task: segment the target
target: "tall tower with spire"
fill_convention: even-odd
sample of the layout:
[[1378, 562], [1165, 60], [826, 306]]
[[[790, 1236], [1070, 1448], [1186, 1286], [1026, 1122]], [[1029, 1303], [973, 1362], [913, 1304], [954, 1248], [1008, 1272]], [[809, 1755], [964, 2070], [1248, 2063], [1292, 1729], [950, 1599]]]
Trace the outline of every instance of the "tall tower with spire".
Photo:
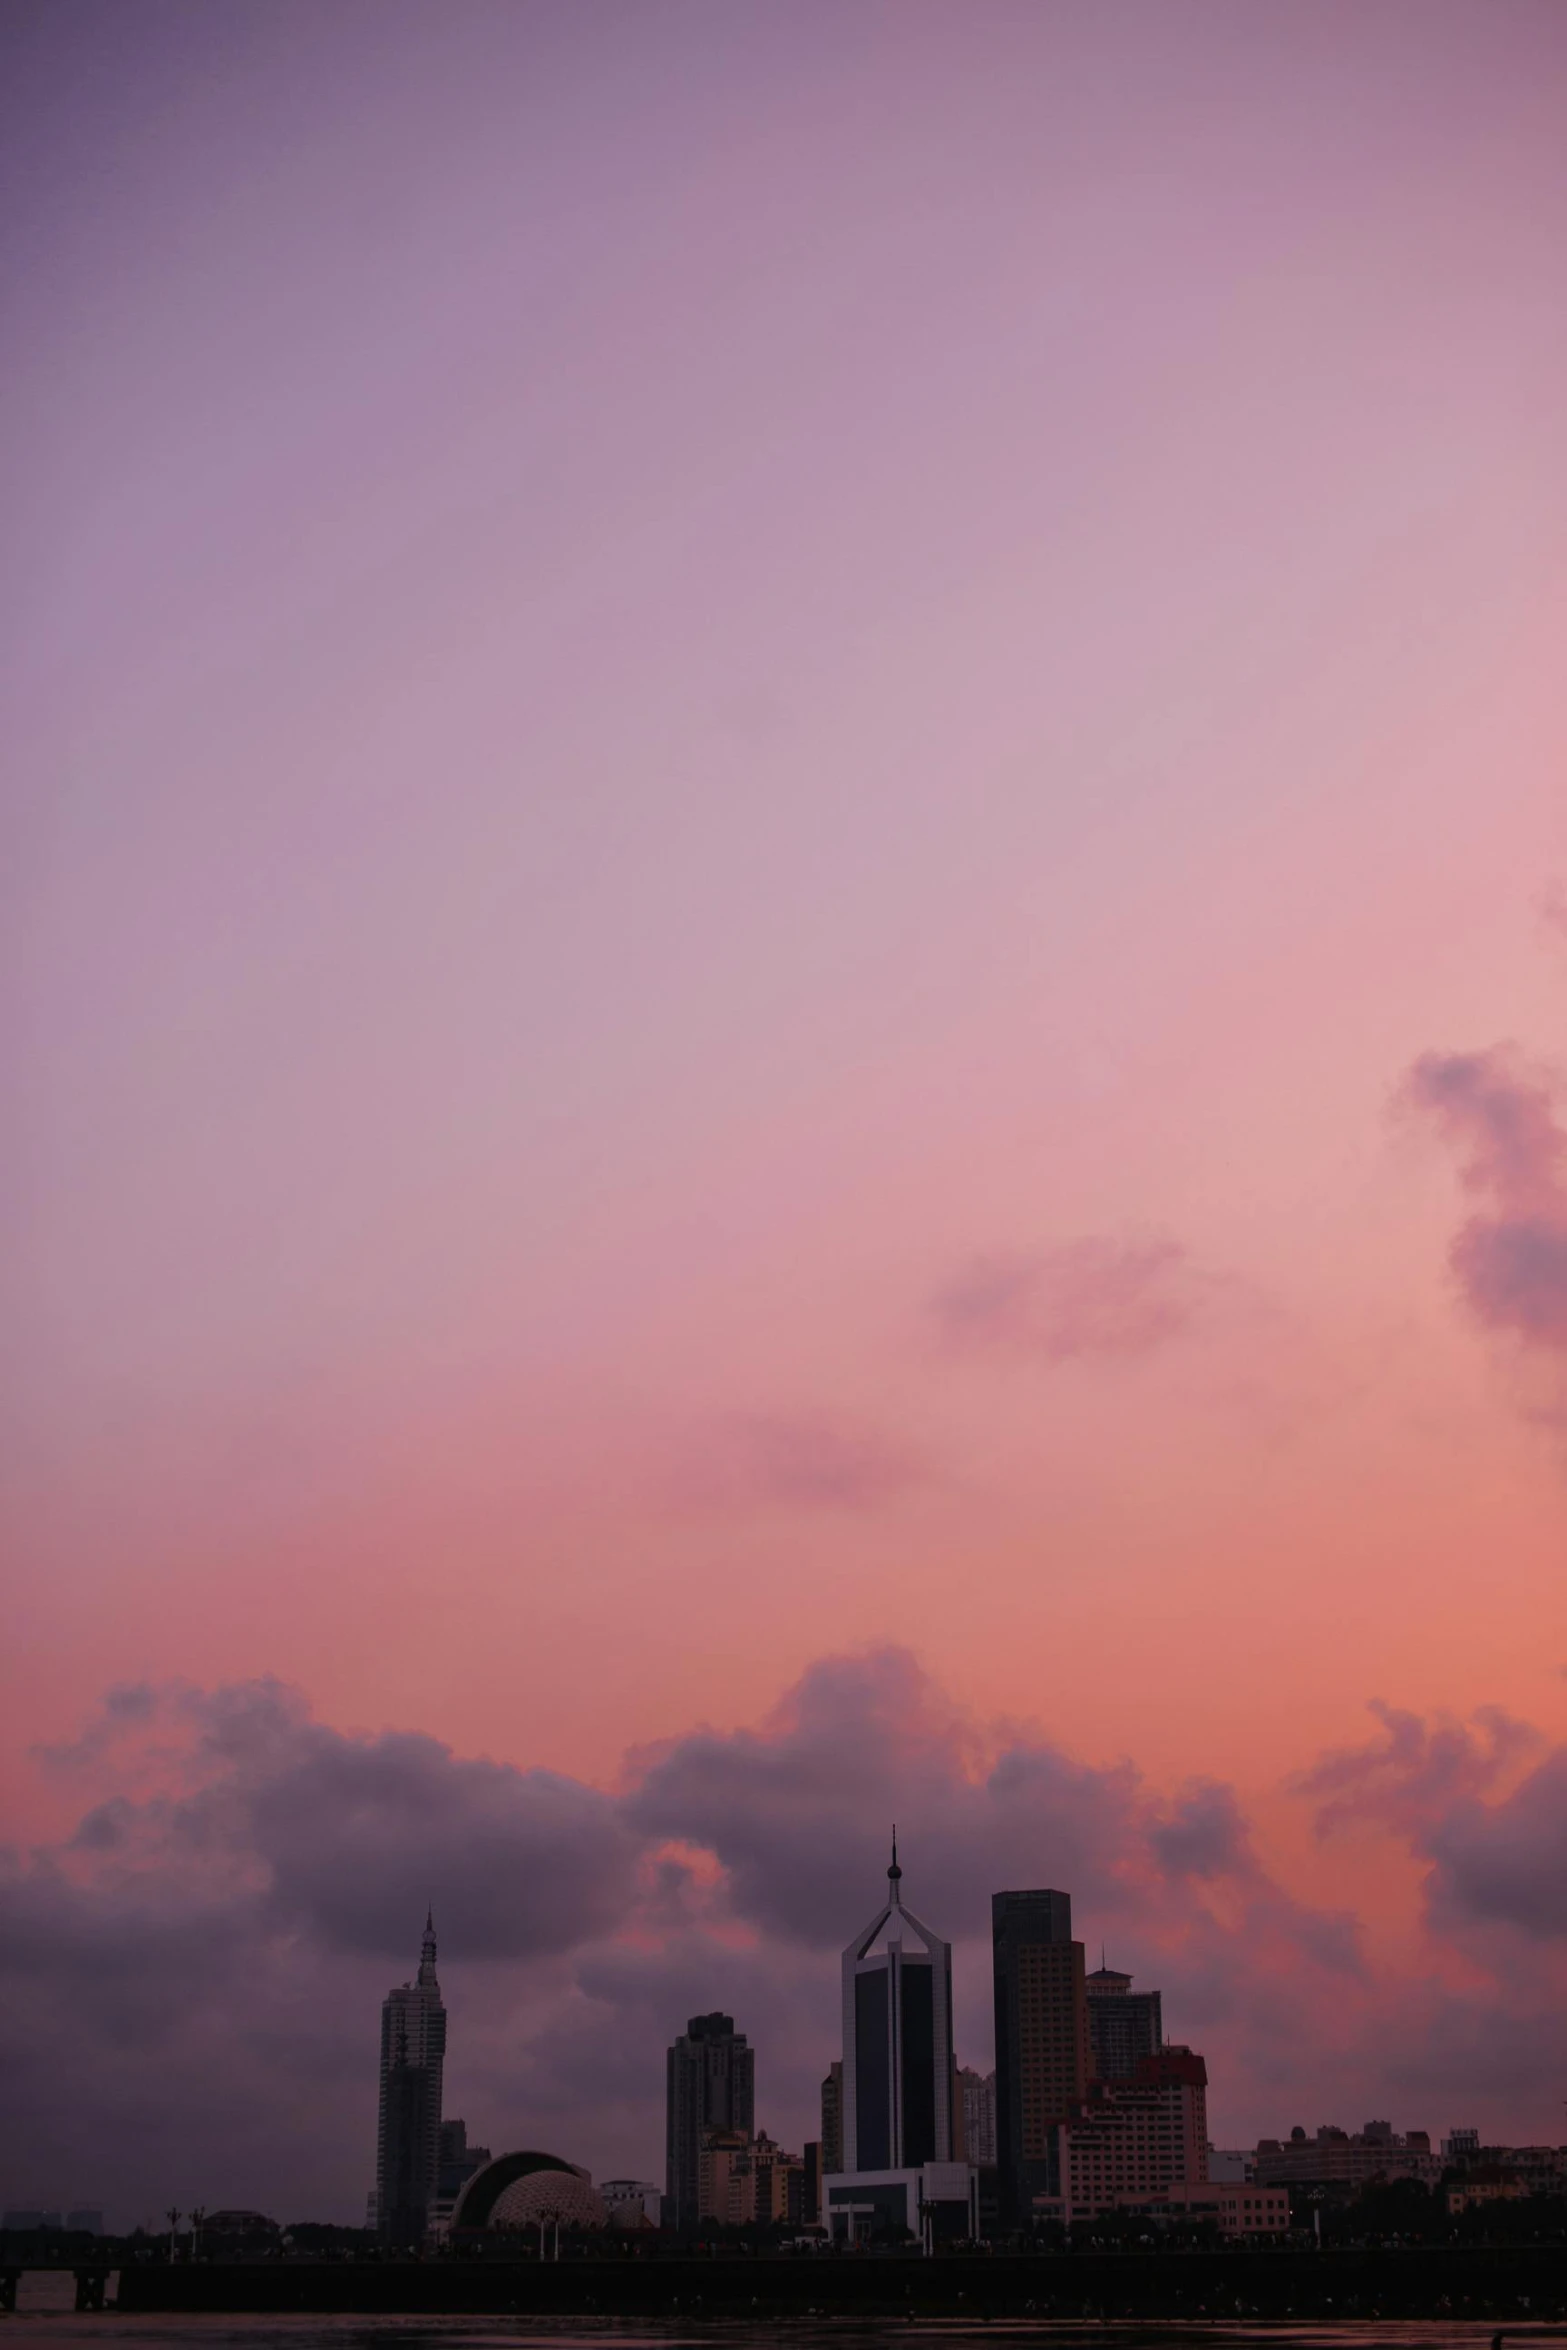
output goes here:
[[895, 1828], [884, 1904], [843, 1952], [843, 2165], [846, 2173], [911, 2170], [953, 2160], [953, 2043], [950, 1947], [903, 1905]]
[[432, 1912], [427, 1912], [417, 1978], [390, 1991], [382, 2005], [376, 2192], [377, 2223], [382, 2236], [395, 2246], [418, 2245], [424, 2238], [438, 2182], [446, 2016], [436, 1972], [437, 1945]]

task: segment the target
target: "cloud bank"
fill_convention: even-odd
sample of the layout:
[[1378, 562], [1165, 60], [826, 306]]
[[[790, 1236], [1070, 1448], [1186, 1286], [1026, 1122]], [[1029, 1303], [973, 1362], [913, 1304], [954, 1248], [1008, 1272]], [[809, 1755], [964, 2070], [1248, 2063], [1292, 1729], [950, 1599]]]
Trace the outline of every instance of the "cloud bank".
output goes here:
[[[691, 2011], [731, 2008], [757, 2046], [760, 2118], [794, 2140], [815, 2134], [815, 2085], [835, 2048], [837, 1951], [880, 1898], [890, 1821], [899, 1820], [910, 1905], [956, 1942], [959, 2056], [989, 2062], [987, 1904], [997, 1886], [1052, 1882], [1072, 1891], [1078, 1932], [1165, 1993], [1167, 2030], [1205, 2048], [1214, 2076], [1215, 2127], [1230, 2138], [1396, 2103], [1406, 2119], [1446, 2127], [1429, 2096], [1538, 2098], [1542, 2058], [1567, 2054], [1561, 1967], [1567, 1952], [1567, 1757], [1500, 1713], [1450, 1726], [1381, 1709], [1373, 1742], [1321, 1758], [1301, 1782], [1327, 1833], [1352, 1825], [1394, 1838], [1426, 1868], [1431, 1988], [1379, 1977], [1354, 1917], [1300, 1902], [1269, 1868], [1235, 1789], [1211, 1779], [1161, 1792], [1129, 1764], [1085, 1764], [1038, 1729], [966, 1715], [905, 1651], [823, 1659], [756, 1728], [692, 1733], [631, 1755], [618, 1792], [453, 1751], [418, 1733], [349, 1734], [314, 1719], [302, 1695], [274, 1683], [114, 1691], [76, 1744], [44, 1759], [80, 1795], [71, 1832], [0, 1867], [0, 1997], [9, 2020], [3, 2191], [13, 2199], [100, 2194], [127, 2224], [171, 2199], [256, 2203], [280, 2216], [358, 2216], [371, 2174], [379, 1997], [412, 1969], [425, 1902], [435, 1901], [452, 2025], [447, 2104], [489, 2142], [545, 2142], [598, 2170], [658, 2171], [664, 2045]], [[1440, 1988], [1447, 1948], [1463, 1956], [1467, 1986]], [[1534, 2081], [1523, 2063], [1524, 2017], [1532, 2018]]]

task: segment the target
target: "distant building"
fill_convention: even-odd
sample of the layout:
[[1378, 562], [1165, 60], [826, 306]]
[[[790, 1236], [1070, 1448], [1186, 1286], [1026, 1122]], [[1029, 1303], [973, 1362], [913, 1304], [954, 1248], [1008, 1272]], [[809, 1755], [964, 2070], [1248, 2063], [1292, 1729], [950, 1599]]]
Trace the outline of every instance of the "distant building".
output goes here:
[[1140, 1993], [1131, 1992], [1132, 1976], [1103, 1966], [1085, 1978], [1094, 2077], [1103, 2080], [1133, 2080], [1144, 2057], [1156, 2053], [1163, 2043], [1161, 1994], [1157, 1990]]
[[807, 2168], [801, 2157], [787, 2152], [760, 2132], [752, 2147], [752, 2199], [751, 2220], [759, 2226], [799, 2226], [807, 2222]]
[[608, 2213], [611, 2225], [620, 2229], [645, 2227], [658, 2228], [661, 2218], [662, 2191], [655, 2183], [631, 2178], [616, 2178], [601, 2181], [598, 2191]]
[[844, 2068], [841, 2060], [833, 2060], [821, 2085], [821, 2166], [824, 2174], [843, 2170], [843, 2088]]
[[666, 2064], [666, 2166], [665, 2219], [675, 2228], [691, 2227], [701, 2218], [700, 2173], [704, 2137], [714, 2132], [750, 2140], [754, 2131], [754, 2055], [744, 2034], [736, 2033], [732, 2016], [716, 2012], [691, 2018], [684, 2033], [668, 2049]]
[[436, 1940], [432, 1915], [427, 1917], [417, 1978], [391, 1991], [382, 2005], [379, 2115], [375, 2201], [378, 2230], [389, 2243], [407, 2246], [423, 2242], [438, 2188], [446, 2016], [436, 1973]]
[[807, 2226], [819, 2226], [821, 2215], [823, 2167], [821, 2141], [807, 2141], [802, 2148], [802, 2223]]
[[996, 2078], [994, 2070], [984, 2076], [966, 2066], [957, 2071], [958, 2112], [961, 2119], [962, 2141], [960, 2151], [964, 2159], [976, 2164], [993, 2164], [996, 2160]]
[[1411, 2131], [1399, 2136], [1386, 2121], [1369, 2123], [1354, 2136], [1331, 2124], [1319, 2128], [1312, 2137], [1298, 2125], [1287, 2141], [1259, 2139], [1254, 2160], [1256, 2181], [1270, 2185], [1306, 2184], [1360, 2188], [1374, 2181], [1414, 2177], [1431, 2184], [1441, 2178], [1442, 2160], [1432, 2153], [1429, 2132]]
[[1003, 2225], [1027, 2226], [1037, 2196], [1061, 2194], [1054, 2130], [1083, 2102], [1093, 2073], [1083, 1944], [1072, 1939], [1070, 1896], [1056, 1889], [1003, 1891], [992, 1896], [996, 2064], [996, 2136], [999, 2200]]
[[535, 2148], [495, 2155], [469, 2178], [461, 2191], [452, 2220], [452, 2232], [461, 2239], [482, 2231], [522, 2233], [538, 2229], [541, 2248], [547, 2231], [595, 2229], [604, 2227], [608, 2219], [603, 2200], [593, 2190], [589, 2171]]
[[1203, 2057], [1184, 2047], [1168, 2047], [1142, 2061], [1135, 2081], [1096, 2083], [1073, 2115], [1052, 2125], [1051, 2167], [1058, 2183], [1034, 2198], [1034, 2213], [1070, 2221], [1117, 2210], [1122, 2198], [1172, 2197], [1177, 2192], [1207, 2185], [1206, 2069]]
[[1517, 2171], [1498, 2165], [1481, 2165], [1466, 2173], [1461, 2183], [1450, 2185], [1444, 2193], [1448, 2213], [1456, 2215], [1468, 2210], [1496, 2202], [1525, 2199], [1532, 2191], [1530, 2182]]
[[1440, 2150], [1443, 2156], [1453, 2160], [1460, 2160], [1476, 2156], [1480, 2148], [1480, 2134], [1478, 2128], [1454, 2128], [1441, 2143]]
[[1148, 2195], [1120, 2194], [1113, 2208], [1124, 2215], [1145, 2217], [1159, 2224], [1210, 2221], [1222, 2237], [1233, 2239], [1287, 2234], [1291, 2226], [1289, 2189], [1267, 2188], [1251, 2182], [1212, 2181], [1205, 2183], [1174, 2182], [1166, 2191]]
[[748, 2224], [754, 2212], [754, 2182], [752, 2174], [752, 2143], [748, 2134], [737, 2130], [715, 2129], [703, 2131], [699, 2145], [696, 2219], [701, 2223], [738, 2227]]
[[1209, 2180], [1213, 2183], [1237, 2184], [1255, 2180], [1255, 2156], [1246, 2150], [1222, 2150], [1209, 2146], [1207, 2167]]
[[79, 2206], [68, 2208], [7, 2208], [0, 2217], [0, 2225], [7, 2231], [36, 2233], [44, 2229], [98, 2235], [103, 2234], [103, 2213], [100, 2207]]
[[439, 2238], [448, 2233], [458, 2200], [467, 2181], [493, 2159], [489, 2147], [468, 2144], [465, 2122], [459, 2118], [443, 2120], [440, 2126], [436, 2191], [430, 2207], [429, 2231]]

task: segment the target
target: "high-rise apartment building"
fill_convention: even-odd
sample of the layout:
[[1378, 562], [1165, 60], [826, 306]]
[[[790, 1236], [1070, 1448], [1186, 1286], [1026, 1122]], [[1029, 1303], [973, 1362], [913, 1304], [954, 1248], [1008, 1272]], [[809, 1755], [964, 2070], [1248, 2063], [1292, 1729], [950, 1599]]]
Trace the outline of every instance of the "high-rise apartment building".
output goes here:
[[754, 2134], [754, 2055], [744, 2034], [736, 2033], [732, 2016], [716, 2012], [691, 2018], [684, 2033], [668, 2049], [666, 2068], [666, 2224], [681, 2228], [695, 2225], [701, 2215], [701, 2168], [704, 2137], [714, 2133], [737, 2136], [748, 2143]]
[[1161, 1995], [1157, 1990], [1135, 1994], [1131, 1989], [1132, 1976], [1103, 1966], [1085, 1978], [1094, 2076], [1103, 2081], [1134, 2079], [1143, 2058], [1156, 2054], [1163, 2045]]
[[443, 2070], [446, 2041], [446, 2015], [436, 1973], [436, 1940], [432, 1914], [427, 1917], [417, 1978], [391, 1991], [382, 2004], [379, 2113], [375, 2207], [379, 2232], [394, 2245], [416, 2245], [424, 2241], [439, 2181]]
[[821, 2085], [821, 2167], [823, 2172], [842, 2172], [843, 2166], [843, 2065], [841, 2060], [833, 2060]]
[[1059, 2192], [1057, 2143], [1053, 2131], [1085, 2097], [1092, 2072], [1084, 1948], [1072, 1939], [1070, 1896], [1054, 1889], [1003, 1891], [992, 1896], [996, 2064], [996, 2131], [999, 2198], [1005, 2224], [1028, 2225], [1035, 2195]]
[[970, 2068], [960, 2068], [957, 2074], [958, 2093], [962, 2123], [964, 2156], [970, 2163], [987, 2165], [996, 2163], [996, 2077], [994, 2071], [983, 2075]]

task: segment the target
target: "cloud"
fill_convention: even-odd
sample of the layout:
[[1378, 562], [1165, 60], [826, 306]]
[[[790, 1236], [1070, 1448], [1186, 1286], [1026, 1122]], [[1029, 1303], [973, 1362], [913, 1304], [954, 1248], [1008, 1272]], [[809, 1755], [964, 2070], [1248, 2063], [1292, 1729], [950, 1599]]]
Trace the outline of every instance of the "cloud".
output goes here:
[[1089, 1235], [1036, 1252], [976, 1257], [932, 1302], [942, 1339], [953, 1348], [1057, 1362], [1093, 1359], [1128, 1359], [1150, 1353], [1190, 1330], [1197, 1313], [1200, 1287], [1185, 1249], [1171, 1238], [1131, 1240]]
[[1567, 1354], [1567, 1132], [1557, 1115], [1555, 1090], [1544, 1077], [1525, 1068], [1506, 1048], [1467, 1053], [1428, 1053], [1415, 1063], [1404, 1085], [1406, 1101], [1431, 1119], [1458, 1157], [1462, 1184], [1484, 1206], [1463, 1225], [1451, 1245], [1450, 1263], [1466, 1308], [1482, 1326], [1553, 1354]]
[[838, 1415], [820, 1412], [791, 1414], [731, 1414], [709, 1425], [681, 1480], [682, 1497], [711, 1507], [774, 1508], [857, 1512], [879, 1507], [926, 1480], [929, 1465], [913, 1447], [879, 1430]]
[[1542, 925], [1548, 936], [1558, 944], [1567, 944], [1567, 884], [1553, 879], [1542, 892], [1537, 902], [1537, 910]]
[[1179, 1797], [1167, 1817], [1156, 1821], [1149, 1831], [1149, 1841], [1160, 1866], [1171, 1876], [1205, 1879], [1228, 1876], [1242, 1881], [1258, 1872], [1251, 1845], [1250, 1832], [1233, 1789], [1220, 1783], [1205, 1780], [1192, 1783]]
[[628, 1815], [651, 1836], [682, 1836], [713, 1851], [725, 1869], [735, 1914], [767, 1930], [824, 1950], [840, 1947], [883, 1897], [891, 1824], [903, 1823], [906, 1900], [920, 1913], [922, 1900], [987, 1919], [990, 1892], [1001, 1884], [1051, 1882], [1120, 1910], [1127, 1899], [1121, 1878], [1142, 1861], [1146, 1797], [1129, 1765], [1098, 1770], [1079, 1764], [1043, 1740], [988, 1734], [958, 1711], [906, 1651], [889, 1649], [868, 1656], [828, 1659], [810, 1668], [779, 1710], [758, 1730], [695, 1733], [638, 1756], [639, 1782], [628, 1799]]
[[[1217, 2126], [1231, 2136], [1330, 2111], [1386, 2104], [1388, 2082], [1451, 2081], [1482, 2118], [1485, 2051], [1499, 2047], [1478, 1990], [1459, 2008], [1376, 1977], [1351, 1916], [1301, 1903], [1270, 1871], [1235, 1789], [1202, 1779], [1165, 1795], [1128, 1763], [1082, 1761], [1036, 1726], [972, 1716], [903, 1650], [819, 1660], [766, 1720], [734, 1730], [699, 1729], [628, 1756], [620, 1791], [455, 1752], [416, 1731], [353, 1736], [316, 1720], [303, 1696], [274, 1682], [116, 1692], [51, 1770], [81, 1781], [76, 1825], [55, 1844], [0, 1861], [0, 2096], [12, 2124], [0, 2149], [0, 2189], [15, 2200], [98, 2194], [127, 2222], [170, 2200], [249, 2203], [281, 2216], [356, 2215], [372, 2168], [379, 1999], [413, 1968], [426, 1898], [435, 1899], [451, 2025], [447, 2102], [485, 2143], [544, 2143], [598, 2171], [658, 2172], [664, 2048], [688, 2015], [717, 2005], [734, 2013], [757, 2047], [760, 2118], [793, 2140], [816, 2134], [816, 2085], [837, 2044], [837, 1952], [883, 1897], [889, 1826], [898, 1820], [908, 1904], [953, 1941], [960, 2055], [989, 2062], [989, 1895], [1003, 1885], [1055, 1884], [1072, 1892], [1077, 1932], [1165, 1995], [1166, 2030], [1208, 2054]], [[1371, 1749], [1323, 1759], [1312, 1779], [1319, 1805], [1357, 1806], [1385, 1832], [1419, 1836], [1439, 1885], [1431, 1931], [1504, 1933], [1543, 1953], [1532, 1977], [1511, 1949], [1497, 2000], [1534, 2019], [1536, 2067], [1567, 2049], [1560, 1981], [1548, 1974], [1564, 1811], [1560, 1761], [1533, 1768], [1522, 1728], [1490, 1715], [1452, 1735], [1387, 1712]]]
[[1299, 1781], [1301, 1791], [1318, 1800], [1317, 1825], [1322, 1835], [1366, 1819], [1389, 1825], [1429, 1867], [1424, 1890], [1433, 1918], [1446, 1930], [1501, 1925], [1540, 1940], [1567, 1942], [1567, 1746], [1548, 1747], [1539, 1731], [1496, 1708], [1481, 1709], [1469, 1722], [1425, 1718], [1380, 1705], [1372, 1707], [1383, 1727], [1380, 1739], [1326, 1756]]
[[1405, 1836], [1418, 1836], [1428, 1823], [1445, 1815], [1453, 1806], [1487, 1793], [1543, 1741], [1538, 1731], [1496, 1707], [1479, 1708], [1467, 1723], [1441, 1717], [1434, 1722], [1374, 1699], [1368, 1709], [1381, 1725], [1382, 1736], [1357, 1747], [1331, 1750], [1295, 1779], [1295, 1790], [1315, 1803], [1315, 1831], [1324, 1837], [1360, 1819], [1390, 1826]]

